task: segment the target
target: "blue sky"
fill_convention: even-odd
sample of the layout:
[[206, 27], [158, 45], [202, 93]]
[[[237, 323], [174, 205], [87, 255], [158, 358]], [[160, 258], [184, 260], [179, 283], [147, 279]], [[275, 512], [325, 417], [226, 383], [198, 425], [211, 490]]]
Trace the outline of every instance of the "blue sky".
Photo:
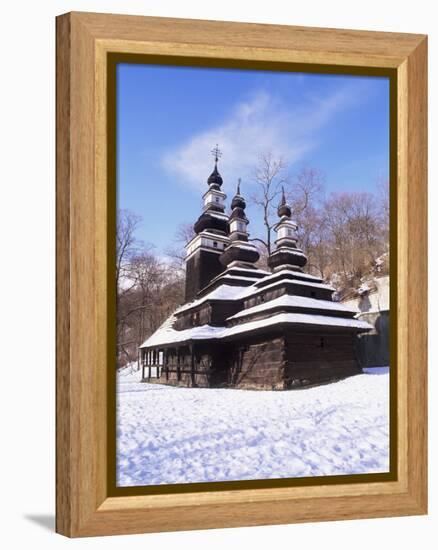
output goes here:
[[[117, 68], [117, 207], [134, 211], [144, 217], [137, 234], [138, 238], [155, 246], [156, 254], [162, 254], [173, 241], [177, 225], [182, 222], [194, 222], [201, 212], [201, 196], [207, 188], [206, 181], [214, 166], [210, 151], [217, 142], [224, 153], [218, 167], [224, 179], [223, 189], [231, 202], [238, 177], [242, 178], [242, 194], [248, 197], [254, 189], [250, 176], [259, 155], [270, 150], [284, 158], [292, 175], [303, 167], [315, 168], [324, 172], [326, 193], [345, 190], [375, 192], [378, 181], [389, 177], [389, 79], [382, 77], [363, 77], [274, 72], [119, 64]], [[251, 222], [249, 229], [255, 237], [260, 227], [256, 210], [251, 206], [246, 211]]]

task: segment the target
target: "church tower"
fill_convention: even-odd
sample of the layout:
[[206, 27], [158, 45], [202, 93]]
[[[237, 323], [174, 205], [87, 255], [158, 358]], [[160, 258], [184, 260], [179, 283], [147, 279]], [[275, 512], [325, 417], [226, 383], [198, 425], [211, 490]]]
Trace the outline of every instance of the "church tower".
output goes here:
[[275, 242], [276, 247], [275, 251], [271, 253], [268, 259], [268, 265], [274, 272], [283, 269], [295, 270], [301, 272], [307, 262], [307, 258], [303, 251], [297, 247], [297, 224], [291, 220], [291, 207], [287, 204], [284, 192], [284, 188], [282, 188], [282, 197], [279, 205], [277, 211], [280, 220], [274, 228], [277, 235]]
[[215, 159], [214, 169], [207, 181], [209, 188], [203, 196], [203, 212], [194, 225], [195, 236], [186, 246], [186, 277], [185, 298], [186, 302], [193, 300], [199, 292], [215, 277], [225, 270], [219, 259], [221, 254], [229, 243], [228, 230], [228, 217], [225, 213], [225, 203], [226, 195], [221, 189], [223, 181], [217, 166], [221, 153], [217, 145], [212, 152]]
[[232, 200], [231, 206], [232, 210], [228, 223], [230, 242], [219, 259], [224, 266], [231, 267], [255, 268], [253, 264], [259, 259], [259, 252], [253, 244], [248, 242], [248, 238], [247, 225], [250, 223], [245, 214], [246, 203], [240, 192], [240, 180], [239, 178], [236, 193]]

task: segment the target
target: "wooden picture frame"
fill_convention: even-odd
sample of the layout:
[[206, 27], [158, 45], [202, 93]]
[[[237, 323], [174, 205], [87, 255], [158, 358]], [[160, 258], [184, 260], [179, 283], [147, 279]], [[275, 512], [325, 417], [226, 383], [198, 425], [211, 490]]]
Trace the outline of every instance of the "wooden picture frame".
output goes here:
[[[427, 95], [427, 38], [422, 35], [342, 30], [72, 12], [57, 17], [57, 481], [57, 532], [70, 537], [242, 526], [423, 514], [427, 513]], [[393, 154], [397, 191], [392, 204], [392, 222], [396, 229], [395, 253], [397, 321], [396, 347], [397, 365], [391, 388], [396, 394], [396, 473], [390, 480], [349, 483], [315, 483], [304, 486], [255, 487], [242, 489], [181, 491], [171, 494], [112, 496], [109, 490], [108, 386], [108, 338], [114, 318], [108, 298], [107, 266], [112, 257], [107, 238], [111, 217], [107, 180], [111, 160], [107, 152], [108, 114], [107, 65], [110, 54], [144, 54], [195, 62], [200, 59], [229, 66], [275, 64], [280, 68], [310, 65], [321, 72], [330, 67], [345, 73], [368, 69], [394, 75], [395, 83], [396, 119], [392, 121], [397, 147]]]

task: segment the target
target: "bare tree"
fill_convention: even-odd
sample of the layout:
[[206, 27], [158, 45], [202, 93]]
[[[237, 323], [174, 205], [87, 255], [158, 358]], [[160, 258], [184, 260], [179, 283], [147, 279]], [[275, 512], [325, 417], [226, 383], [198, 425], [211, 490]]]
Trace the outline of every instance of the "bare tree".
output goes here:
[[324, 195], [324, 176], [321, 171], [312, 168], [304, 167], [292, 177], [286, 193], [292, 210], [292, 216], [298, 227], [299, 243], [308, 256], [308, 267], [317, 272], [318, 275], [324, 276], [328, 261], [328, 255], [323, 250], [322, 243], [325, 226], [325, 217], [323, 209], [321, 207]]
[[277, 221], [275, 217], [275, 212], [282, 185], [287, 183], [286, 165], [281, 157], [277, 157], [271, 152], [260, 154], [258, 164], [254, 170], [252, 177], [257, 186], [257, 192], [250, 197], [250, 201], [262, 210], [264, 229], [264, 238], [254, 238], [249, 240], [253, 241], [257, 241], [263, 245], [268, 255], [272, 252], [272, 230]]
[[172, 246], [167, 247], [165, 253], [171, 260], [174, 266], [179, 269], [183, 269], [185, 265], [185, 246], [195, 235], [193, 224], [184, 222], [180, 223], [175, 234], [174, 243]]
[[332, 195], [323, 203], [327, 221], [326, 245], [331, 251], [332, 260], [331, 271], [339, 274], [344, 285], [354, 285], [368, 272], [377, 258], [386, 251], [387, 243], [385, 228], [376, 196], [369, 193], [337, 193]]
[[141, 223], [142, 217], [128, 210], [118, 210], [117, 215], [116, 242], [116, 283], [118, 291], [121, 287], [124, 276], [125, 266], [137, 251], [139, 246], [139, 242], [136, 237], [135, 233]]
[[138, 348], [144, 340], [158, 328], [162, 323], [183, 300], [183, 276], [166, 262], [156, 257], [151, 251], [141, 250], [132, 257], [129, 265], [125, 265], [125, 280], [128, 290], [124, 289], [119, 292], [117, 308], [117, 337], [119, 365], [136, 360]]
[[324, 209], [319, 206], [313, 206], [310, 202], [305, 210], [297, 215], [296, 219], [298, 226], [299, 245], [305, 252], [308, 258], [307, 268], [315, 274], [323, 278], [327, 277], [327, 273], [331, 260], [331, 252], [328, 243], [328, 235], [327, 218]]
[[309, 209], [320, 204], [324, 191], [324, 174], [319, 170], [307, 167], [303, 167], [293, 178], [287, 191], [287, 195], [292, 209], [293, 217], [297, 220], [306, 215]]
[[389, 243], [389, 233], [390, 211], [390, 183], [387, 179], [383, 178], [379, 178], [377, 185], [377, 190], [378, 194], [382, 228], [385, 230], [385, 234], [387, 242]]
[[117, 321], [117, 359], [118, 367], [136, 359], [138, 347], [149, 335], [153, 333], [164, 320], [183, 300], [183, 287], [182, 274], [167, 262], [160, 259], [153, 253], [153, 246], [145, 244], [136, 237], [136, 232], [141, 222], [141, 217], [127, 210], [119, 210], [117, 217], [116, 247]]

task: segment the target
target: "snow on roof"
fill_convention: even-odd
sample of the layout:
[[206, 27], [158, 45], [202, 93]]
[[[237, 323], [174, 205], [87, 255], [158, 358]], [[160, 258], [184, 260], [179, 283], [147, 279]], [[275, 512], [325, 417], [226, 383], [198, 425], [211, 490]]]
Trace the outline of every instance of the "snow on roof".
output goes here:
[[284, 269], [275, 273], [271, 273], [267, 276], [257, 282], [257, 286], [263, 286], [260, 284], [270, 280], [280, 276], [287, 275], [293, 278], [305, 279], [319, 283], [323, 280], [321, 278], [305, 273], [299, 272], [289, 269]]
[[230, 264], [228, 267], [227, 271], [242, 271], [252, 273], [260, 273], [268, 275], [271, 275], [271, 272], [263, 270], [264, 269], [254, 268], [247, 268], [238, 266]]
[[214, 338], [221, 334], [223, 327], [213, 327], [209, 325], [203, 325], [179, 331], [173, 329], [173, 325], [176, 320], [175, 315], [172, 315], [158, 328], [156, 332], [149, 337], [140, 347], [146, 347], [157, 346], [165, 344], [182, 342], [187, 340], [206, 339]]
[[252, 244], [245, 241], [232, 241], [229, 246], [229, 248], [235, 247], [247, 250], [257, 250], [255, 245]]
[[250, 281], [261, 280], [254, 277], [253, 277], [242, 275], [237, 275], [227, 274], [220, 278], [222, 279], [226, 279], [241, 280]]
[[150, 346], [148, 345], [153, 345], [154, 338], [161, 333], [163, 334], [168, 332], [173, 331], [173, 325], [176, 320], [175, 312], [164, 321], [156, 331], [141, 344], [140, 348]]
[[339, 311], [351, 313], [358, 313], [358, 308], [350, 308], [339, 303], [330, 301], [293, 295], [283, 295], [277, 298], [243, 310], [228, 318], [229, 319], [234, 319], [243, 317], [268, 310], [278, 307], [301, 307], [311, 309], [315, 309]]
[[208, 285], [203, 289], [203, 291], [218, 281], [228, 276], [237, 277], [239, 276], [239, 272], [242, 272], [244, 277], [246, 272], [251, 279], [252, 280], [261, 280], [259, 274], [266, 275], [270, 273], [257, 268], [253, 269], [245, 268], [238, 266], [233, 266], [230, 264], [226, 270], [214, 277]]
[[254, 294], [270, 289], [274, 288], [283, 284], [286, 282], [290, 284], [294, 284], [302, 286], [308, 286], [319, 289], [324, 289], [334, 291], [335, 289], [331, 286], [326, 284], [315, 282], [311, 282], [303, 281], [295, 279], [281, 279], [275, 282], [265, 286], [261, 286], [259, 283], [266, 280], [268, 278], [264, 278], [257, 281], [255, 284], [245, 288], [241, 294], [240, 298], [246, 298]]
[[[226, 284], [223, 284], [201, 298], [198, 299], [183, 305], [176, 310], [175, 313], [179, 313], [193, 308], [200, 305], [208, 300], [234, 300], [238, 299], [243, 290], [247, 288], [246, 286], [238, 286]], [[247, 278], [242, 278], [240, 279], [250, 280]]]
[[261, 328], [265, 328], [277, 324], [306, 324], [320, 326], [336, 326], [361, 329], [368, 330], [373, 328], [369, 323], [355, 319], [332, 317], [323, 315], [319, 315], [296, 313], [281, 313], [271, 317], [255, 321], [244, 323], [225, 329], [221, 336], [222, 338], [253, 331]]
[[297, 313], [281, 313], [270, 317], [255, 321], [243, 323], [232, 327], [215, 327], [208, 325], [203, 325], [179, 331], [172, 328], [175, 317], [171, 315], [159, 329], [140, 346], [141, 348], [179, 343], [191, 340], [198, 340], [223, 339], [232, 336], [246, 333], [278, 324], [305, 324], [319, 326], [336, 326], [368, 330], [373, 328], [369, 323], [355, 319], [340, 318], [321, 315], [316, 315]]
[[222, 219], [224, 219], [228, 220], [228, 216], [227, 214], [216, 211], [213, 211], [209, 210], [208, 213], [210, 216]]
[[[270, 275], [261, 279], [257, 279], [255, 283], [249, 286], [245, 286], [229, 285], [224, 281], [224, 284], [218, 287], [202, 297], [186, 304], [177, 309], [175, 313], [180, 313], [189, 310], [202, 304], [208, 300], [237, 300], [247, 298], [253, 294], [277, 287], [284, 283], [284, 279], [275, 282], [259, 288], [259, 282], [269, 280], [274, 276]], [[304, 286], [308, 286], [321, 289], [334, 290], [332, 286], [321, 283], [287, 279], [288, 283]], [[242, 276], [226, 274], [221, 277], [221, 279], [228, 280], [253, 281], [253, 278]], [[294, 273], [292, 270], [290, 273]]]
[[287, 246], [280, 246], [270, 255], [273, 255], [279, 253], [286, 254], [290, 254], [296, 256], [308, 257], [299, 249], [286, 247]]

